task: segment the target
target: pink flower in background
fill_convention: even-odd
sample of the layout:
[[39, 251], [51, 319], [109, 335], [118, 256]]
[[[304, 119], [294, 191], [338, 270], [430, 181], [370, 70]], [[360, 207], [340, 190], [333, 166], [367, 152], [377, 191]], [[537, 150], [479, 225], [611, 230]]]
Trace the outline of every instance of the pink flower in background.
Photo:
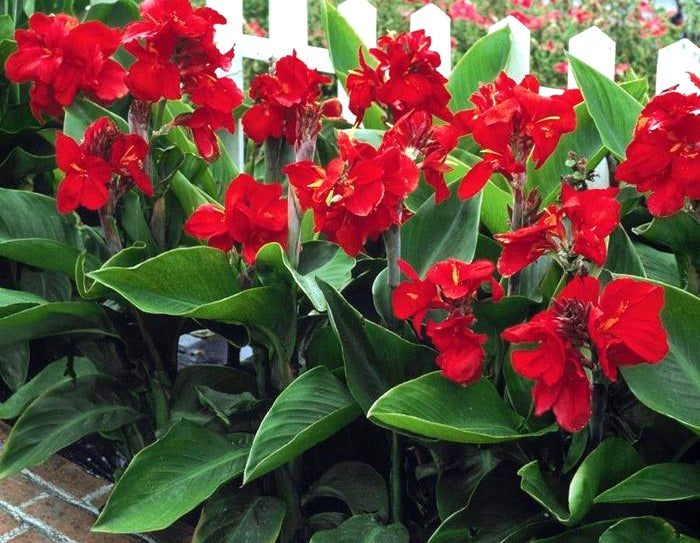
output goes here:
[[562, 74], [566, 74], [568, 70], [568, 62], [564, 61], [553, 64], [553, 69], [557, 72]]
[[544, 20], [536, 16], [530, 16], [522, 12], [516, 10], [508, 11], [508, 15], [513, 16], [525, 25], [528, 29], [533, 30], [539, 30], [544, 24]]
[[252, 34], [261, 37], [267, 37], [267, 32], [260, 24], [258, 20], [252, 19], [254, 20], [247, 21], [245, 26], [247, 31]]
[[655, 15], [642, 21], [642, 25], [640, 31], [640, 36], [645, 39], [653, 37], [660, 37], [666, 34], [667, 31], [665, 22], [658, 16]]
[[569, 15], [575, 19], [579, 23], [584, 23], [589, 22], [592, 18], [592, 13], [587, 10], [583, 10], [576, 6], [575, 6], [568, 10]]
[[557, 45], [551, 40], [547, 40], [546, 42], [540, 45], [541, 49], [549, 52], [553, 52], [557, 50]]
[[454, 20], [466, 20], [474, 22], [480, 25], [488, 24], [488, 20], [480, 15], [478, 13], [474, 4], [464, 0], [458, 0], [449, 7], [448, 15]]
[[532, 4], [532, 0], [511, 0], [512, 4], [523, 7], [523, 8], [528, 9], [530, 8]]
[[619, 76], [623, 76], [630, 68], [630, 67], [629, 63], [624, 62], [622, 63], [618, 63], [615, 68], [615, 75]]

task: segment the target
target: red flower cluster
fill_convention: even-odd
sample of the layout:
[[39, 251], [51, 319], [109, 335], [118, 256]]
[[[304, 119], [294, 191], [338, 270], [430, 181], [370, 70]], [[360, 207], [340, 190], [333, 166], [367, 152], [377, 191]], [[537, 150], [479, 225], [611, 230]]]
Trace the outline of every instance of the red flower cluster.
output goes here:
[[447, 316], [440, 323], [430, 318], [426, 325], [426, 333], [440, 353], [436, 360], [444, 376], [453, 381], [465, 385], [478, 381], [482, 376], [485, 353], [482, 346], [487, 340], [487, 335], [475, 333], [472, 329], [476, 319], [472, 312], [472, 305], [483, 283], [490, 284], [491, 294], [490, 301], [498, 302], [504, 295], [503, 289], [493, 277], [494, 265], [487, 260], [478, 260], [468, 264], [452, 258], [436, 263], [428, 270], [425, 280], [421, 280], [408, 263], [400, 259], [399, 266], [411, 281], [400, 283], [392, 293], [392, 305], [395, 316], [400, 319], [412, 318], [414, 329], [420, 338], [424, 320], [429, 310], [443, 310]]
[[521, 375], [537, 381], [532, 391], [537, 416], [552, 408], [559, 426], [572, 433], [584, 427], [591, 417], [591, 384], [584, 368], [602, 372], [611, 381], [617, 380], [617, 367], [645, 363], [657, 363], [665, 357], [668, 351], [667, 335], [662, 325], [659, 315], [664, 303], [663, 288], [627, 278], [616, 279], [607, 284], [601, 294], [599, 281], [591, 276], [577, 276], [563, 289], [550, 308], [534, 316], [530, 322], [511, 327], [502, 332], [502, 337], [512, 343], [539, 343], [535, 350], [515, 350], [512, 355], [513, 368]]
[[[652, 191], [647, 201], [649, 210], [654, 216], [668, 216], [682, 209], [686, 198], [700, 199], [700, 93], [683, 94], [672, 89], [653, 98], [643, 109], [635, 127], [633, 138], [626, 150], [627, 159], [619, 165], [615, 173], [616, 179], [635, 185], [640, 192]], [[700, 79], [693, 77], [696, 86], [700, 89]]]
[[274, 74], [260, 74], [253, 81], [249, 92], [250, 98], [256, 103], [242, 116], [242, 122], [245, 132], [255, 143], [260, 144], [268, 138], [280, 138], [284, 136], [288, 144], [293, 145], [298, 142], [308, 140], [317, 134], [320, 129], [320, 116], [340, 117], [340, 104], [336, 99], [330, 100], [321, 105], [317, 102], [321, 94], [321, 85], [330, 83], [330, 78], [308, 68], [294, 53], [278, 60], [274, 67]]
[[[508, 233], [493, 235], [503, 248], [497, 264], [499, 273], [506, 277], [512, 276], [547, 252], [554, 252], [561, 258], [563, 254], [570, 260], [578, 254], [592, 261], [598, 266], [602, 266], [606, 260], [607, 252], [605, 241], [619, 223], [620, 204], [615, 198], [620, 189], [614, 188], [577, 191], [566, 184], [562, 186], [562, 205], [552, 204], [542, 212], [534, 224]], [[568, 219], [568, 225], [564, 223], [564, 218]]]
[[19, 83], [31, 81], [30, 106], [35, 117], [42, 122], [44, 113], [56, 117], [63, 117], [63, 107], [70, 105], [79, 91], [105, 104], [126, 94], [127, 88], [124, 82], [125, 72], [119, 64], [110, 58], [120, 44], [121, 32], [117, 29], [111, 29], [98, 21], [80, 23], [73, 17], [65, 14], [51, 15], [36, 13], [29, 18], [29, 30], [18, 29], [14, 35], [19, 49], [9, 56], [5, 64], [5, 74], [9, 80]]
[[106, 117], [101, 117], [88, 127], [80, 144], [59, 131], [56, 136], [56, 155], [58, 168], [66, 174], [57, 191], [57, 206], [60, 213], [67, 213], [74, 210], [81, 205], [92, 210], [96, 210], [104, 206], [111, 197], [117, 199], [135, 184], [148, 196], [153, 196], [153, 187], [150, 179], [144, 170], [144, 162], [148, 154], [148, 144], [138, 135], [120, 133], [113, 122]]
[[229, 69], [234, 50], [221, 54], [214, 43], [214, 25], [226, 23], [225, 18], [211, 8], [193, 9], [188, 0], [146, 0], [139, 5], [143, 20], [127, 25], [122, 39], [125, 49], [135, 56], [136, 60], [129, 69], [126, 81], [130, 91], [137, 99], [149, 102], [155, 102], [161, 99], [179, 99], [183, 93], [188, 94], [197, 108], [194, 113], [179, 116], [174, 123], [191, 129], [200, 154], [208, 161], [218, 158], [219, 148], [214, 131], [223, 128], [233, 133], [236, 129], [232, 111], [243, 102], [243, 94], [231, 78], [219, 78], [216, 74], [217, 69]]
[[367, 63], [361, 51], [359, 53], [360, 67], [349, 72], [346, 85], [349, 96], [349, 108], [357, 117], [357, 123], [361, 122], [365, 112], [372, 102], [376, 102], [390, 110], [395, 120], [412, 110], [423, 110], [444, 120], [450, 120], [452, 116], [447, 106], [451, 96], [446, 88], [447, 79], [437, 71], [441, 61], [438, 53], [430, 50], [431, 40], [422, 30], [390, 36], [383, 36], [378, 39], [377, 48], [373, 48], [369, 51], [378, 61], [377, 68], [371, 68]]
[[526, 159], [531, 155], [538, 169], [554, 150], [562, 134], [573, 131], [576, 125], [574, 105], [582, 100], [580, 91], [567, 91], [560, 95], [547, 97], [539, 95], [539, 83], [534, 76], [528, 75], [518, 85], [503, 72], [493, 83], [482, 86], [470, 99], [475, 108], [456, 114], [455, 121], [462, 126], [465, 133], [471, 133], [476, 141], [482, 148], [483, 159], [469, 171], [460, 184], [459, 196], [464, 199], [472, 197], [481, 190], [493, 173], [499, 172], [511, 181], [513, 176], [524, 172]]
[[313, 209], [315, 230], [326, 234], [330, 240], [337, 242], [352, 257], [360, 251], [368, 239], [374, 239], [392, 225], [401, 223], [406, 217], [403, 208], [403, 200], [418, 185], [419, 173], [416, 164], [395, 146], [385, 149], [377, 150], [369, 144], [350, 140], [346, 134], [341, 132], [338, 136], [339, 157], [330, 161], [325, 169], [308, 160], [287, 165], [284, 169], [303, 209]]
[[417, 160], [419, 169], [424, 175], [426, 181], [435, 191], [436, 202], [440, 203], [451, 195], [445, 180], [445, 174], [452, 169], [445, 164], [449, 152], [456, 147], [460, 134], [449, 124], [433, 125], [431, 115], [424, 111], [414, 111], [406, 114], [397, 121], [393, 127], [384, 134], [380, 151], [396, 147], [413, 160]]
[[247, 264], [252, 265], [259, 249], [267, 243], [276, 242], [285, 247], [287, 239], [287, 200], [281, 198], [282, 188], [280, 184], [264, 184], [256, 182], [254, 178], [246, 174], [241, 174], [231, 181], [225, 196], [224, 207], [212, 204], [204, 204], [198, 207], [184, 225], [184, 231], [195, 238], [207, 240], [209, 246], [225, 251], [231, 250], [235, 244], [242, 246], [242, 255]]

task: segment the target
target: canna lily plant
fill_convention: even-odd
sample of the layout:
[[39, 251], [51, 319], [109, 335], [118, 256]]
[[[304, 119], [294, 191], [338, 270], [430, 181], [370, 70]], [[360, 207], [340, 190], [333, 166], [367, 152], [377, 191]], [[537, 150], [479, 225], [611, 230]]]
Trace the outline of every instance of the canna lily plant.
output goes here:
[[[0, 458], [0, 477], [9, 477], [93, 433], [108, 441], [124, 465], [113, 473], [116, 484], [93, 529], [100, 532], [133, 533], [160, 530], [182, 518], [196, 526], [192, 542], [450, 542], [695, 541], [700, 480], [698, 433], [699, 274], [700, 89], [687, 95], [673, 88], [649, 100], [644, 78], [616, 85], [573, 57], [569, 58], [580, 89], [542, 97], [534, 74], [516, 82], [507, 75], [510, 34], [506, 27], [476, 42], [446, 80], [437, 70], [440, 60], [423, 31], [386, 35], [368, 51], [330, 2], [321, 3], [337, 79], [347, 88], [354, 125], [343, 120], [341, 104], [326, 93], [331, 78], [310, 68], [292, 51], [252, 81], [248, 96], [220, 72], [229, 68], [234, 52], [219, 52], [212, 38], [223, 17], [211, 8], [193, 8], [187, 0], [121, 1], [63, 13], [53, 4], [4, 15], [4, 62], [0, 204], [0, 375], [5, 382], [0, 413], [13, 427]], [[205, 328], [228, 341], [228, 363], [178, 366], [179, 337]], [[238, 119], [247, 138], [247, 163], [235, 164], [228, 151]], [[597, 189], [595, 167], [606, 159], [611, 186]]]

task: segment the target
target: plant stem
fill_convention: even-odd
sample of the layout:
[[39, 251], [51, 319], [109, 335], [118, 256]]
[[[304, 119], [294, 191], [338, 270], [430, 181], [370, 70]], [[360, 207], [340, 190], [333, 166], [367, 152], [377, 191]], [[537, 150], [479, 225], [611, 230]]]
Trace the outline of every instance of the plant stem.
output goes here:
[[397, 523], [402, 522], [403, 514], [402, 461], [402, 454], [399, 434], [392, 431], [391, 452], [391, 471], [390, 475], [391, 497], [391, 510], [392, 522]]
[[[526, 203], [524, 185], [525, 178], [523, 174], [519, 174], [515, 176], [512, 184], [513, 194], [513, 205], [511, 219], [511, 231], [516, 231], [524, 226], [525, 212]], [[519, 294], [520, 288], [520, 273], [516, 273], [508, 279], [507, 290], [508, 295], [515, 295]]]
[[115, 218], [114, 217], [114, 203], [108, 202], [106, 205], [99, 209], [98, 213], [100, 221], [106, 241], [107, 247], [110, 255], [114, 255], [122, 250], [123, 246], [120, 238]]
[[601, 377], [599, 370], [594, 370], [593, 380], [592, 405], [592, 415], [589, 424], [590, 445], [593, 450], [602, 442], [604, 436], [605, 422], [605, 414], [607, 403], [607, 386]]
[[284, 178], [282, 170], [284, 163], [284, 158], [286, 143], [283, 138], [267, 138], [264, 143], [265, 177], [265, 183], [269, 184], [279, 182]]
[[391, 291], [398, 286], [400, 282], [400, 270], [398, 266], [398, 261], [400, 257], [401, 249], [401, 242], [400, 229], [399, 225], [393, 224], [388, 230], [384, 232], [383, 236], [385, 245], [387, 262], [387, 283]]

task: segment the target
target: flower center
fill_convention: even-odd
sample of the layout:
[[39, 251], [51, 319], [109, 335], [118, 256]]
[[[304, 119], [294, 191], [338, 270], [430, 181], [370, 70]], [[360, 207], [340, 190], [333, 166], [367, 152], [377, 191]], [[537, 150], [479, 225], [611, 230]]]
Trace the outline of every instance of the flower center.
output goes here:
[[558, 332], [568, 341], [573, 345], [578, 347], [589, 346], [591, 342], [590, 335], [588, 331], [588, 318], [591, 306], [590, 302], [585, 304], [577, 300], [572, 299], [556, 301], [554, 305], [557, 315]]

